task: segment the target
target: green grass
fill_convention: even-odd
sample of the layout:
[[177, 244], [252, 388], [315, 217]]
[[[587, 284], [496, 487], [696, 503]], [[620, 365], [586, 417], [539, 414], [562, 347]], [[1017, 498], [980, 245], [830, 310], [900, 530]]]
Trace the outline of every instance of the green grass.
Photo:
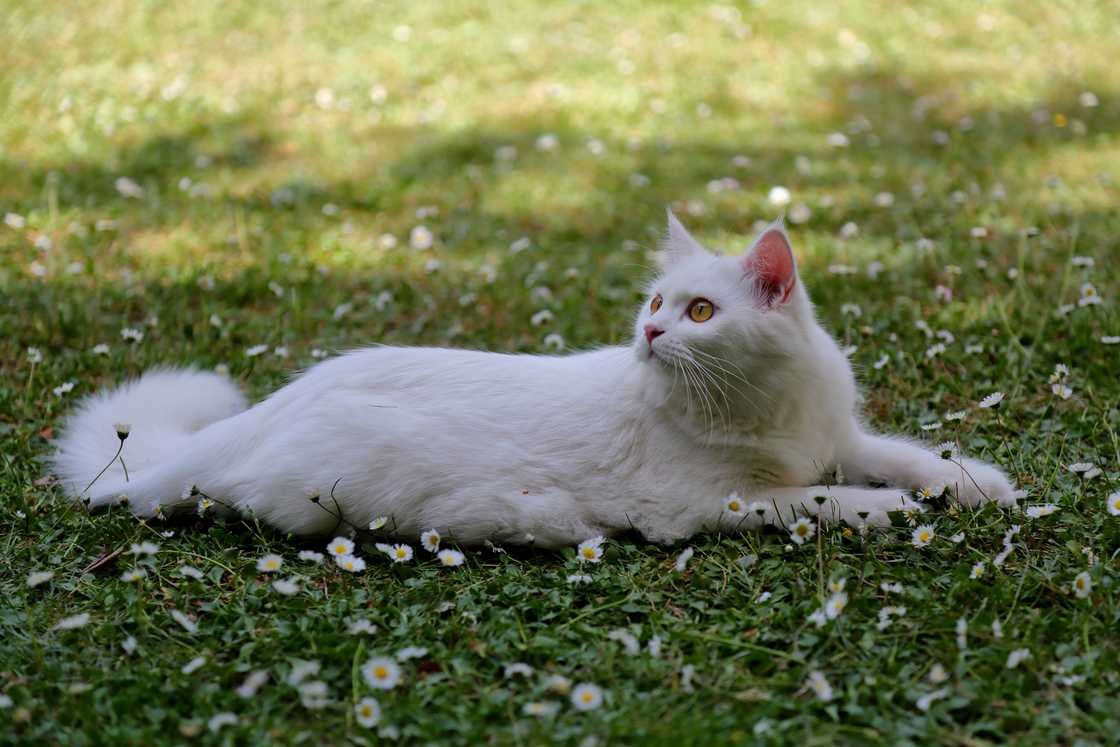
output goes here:
[[[424, 744], [657, 743], [1105, 744], [1120, 734], [1118, 657], [1120, 520], [1104, 510], [1120, 476], [1118, 348], [1101, 341], [1120, 332], [1116, 307], [1120, 180], [1120, 15], [1114, 2], [826, 3], [571, 3], [115, 2], [78, 5], [17, 0], [0, 9], [0, 211], [25, 218], [0, 230], [0, 689], [13, 703], [0, 711], [0, 741], [61, 744], [376, 743], [384, 738], [354, 722], [352, 703], [369, 693], [356, 669], [371, 656], [420, 645], [428, 654], [403, 665], [403, 684], [376, 697], [402, 741]], [[301, 543], [248, 523], [144, 525], [119, 509], [91, 516], [73, 508], [43, 475], [55, 428], [78, 398], [158, 364], [224, 365], [255, 396], [263, 396], [325, 352], [376, 342], [541, 352], [551, 332], [573, 349], [626, 340], [667, 202], [711, 246], [734, 252], [779, 211], [766, 197], [779, 184], [812, 213], [791, 232], [823, 324], [851, 346], [875, 426], [937, 441], [956, 438], [965, 452], [1003, 464], [1036, 503], [1054, 502], [1061, 510], [1038, 520], [995, 510], [935, 512], [938, 540], [919, 551], [903, 526], [866, 539], [836, 527], [795, 548], [781, 532], [698, 538], [686, 572], [673, 571], [677, 551], [622, 538], [609, 543], [602, 564], [582, 569], [572, 553], [470, 550], [465, 567], [440, 569], [429, 559], [392, 567], [367, 547], [370, 569], [356, 577], [296, 559]], [[320, 661], [332, 704], [309, 711], [285, 679], [295, 658]], [[544, 687], [550, 673], [603, 687], [604, 707], [583, 714]], [[93, 560], [143, 540], [162, 544], [139, 584], [119, 580], [135, 563], [126, 553], [92, 569]], [[298, 596], [277, 595], [254, 565], [268, 551], [303, 579]], [[840, 617], [818, 630], [807, 619], [841, 577], [851, 600]], [[664, 638], [662, 656], [628, 656], [609, 631]], [[811, 670], [824, 673], [835, 693], [826, 704], [804, 688]], [[1049, 378], [1057, 363], [1069, 365], [1070, 399], [1052, 395]], [[1005, 565], [990, 565], [1010, 524], [1023, 525]], [[1059, 313], [1091, 281], [1104, 303]], [[253, 699], [233, 690], [255, 669], [271, 676]], [[563, 704], [554, 719], [521, 715], [531, 699]], [[423, 223], [436, 237], [429, 251], [408, 248], [409, 231]], [[953, 336], [931, 359], [921, 322]], [[1073, 577], [1087, 569], [1095, 586], [1086, 600], [1072, 595]], [[884, 631], [875, 626], [883, 604], [908, 611]], [[57, 620], [85, 612], [90, 623], [73, 631], [51, 631]], [[930, 434], [920, 428], [957, 409], [969, 415]], [[240, 722], [211, 734], [206, 720], [232, 710]], [[1085, 481], [1066, 468], [1088, 460], [1104, 472]], [[995, 389], [1008, 395], [998, 412], [975, 407]], [[183, 609], [199, 622], [193, 635], [168, 616]], [[351, 636], [348, 622], [369, 617], [377, 632]], [[947, 695], [922, 712], [915, 699], [942, 687]], [[27, 574], [51, 569], [53, 581], [28, 589]], [[530, 678], [503, 676], [513, 661], [533, 666]], [[114, 183], [129, 177], [144, 195], [126, 198]], [[969, 621], [967, 649], [957, 648], [955, 622]], [[1024, 647], [1033, 656], [1009, 671], [1008, 654]], [[556, 314], [544, 328], [528, 321], [542, 307]], [[927, 681], [935, 662], [948, 670], [944, 685]], [[713, 192], [709, 183], [729, 176], [740, 188]], [[143, 329], [142, 343], [122, 341], [123, 327]], [[204, 571], [200, 581], [176, 573], [183, 563]], [[208, 662], [190, 675], [180, 669], [198, 655]], [[977, 561], [990, 561], [983, 579], [968, 578]], [[585, 571], [595, 580], [574, 586], [565, 577]], [[848, 148], [828, 145], [834, 132], [847, 133]], [[550, 132], [555, 150], [535, 147]]]

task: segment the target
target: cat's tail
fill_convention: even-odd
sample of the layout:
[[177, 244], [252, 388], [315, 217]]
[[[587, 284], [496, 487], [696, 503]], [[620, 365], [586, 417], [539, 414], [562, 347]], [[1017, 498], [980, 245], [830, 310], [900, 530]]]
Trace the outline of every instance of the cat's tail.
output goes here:
[[[173, 459], [185, 446], [190, 435], [211, 424], [246, 410], [247, 400], [233, 382], [221, 375], [189, 369], [178, 370], [158, 369], [147, 372], [138, 379], [88, 397], [67, 421], [51, 461], [54, 472], [72, 497], [82, 500], [118, 487], [124, 491], [129, 479], [134, 481], [156, 466]], [[93, 487], [90, 482], [108, 465]], [[122, 444], [118, 431], [127, 435]], [[120, 459], [113, 459], [120, 446]]]

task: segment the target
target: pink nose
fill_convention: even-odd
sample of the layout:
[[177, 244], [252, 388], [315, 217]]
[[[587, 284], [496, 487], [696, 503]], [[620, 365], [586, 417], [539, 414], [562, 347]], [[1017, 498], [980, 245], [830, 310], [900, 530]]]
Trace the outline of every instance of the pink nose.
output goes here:
[[648, 324], [643, 327], [648, 344], [652, 345], [653, 340], [664, 333], [664, 330], [659, 329], [651, 324]]

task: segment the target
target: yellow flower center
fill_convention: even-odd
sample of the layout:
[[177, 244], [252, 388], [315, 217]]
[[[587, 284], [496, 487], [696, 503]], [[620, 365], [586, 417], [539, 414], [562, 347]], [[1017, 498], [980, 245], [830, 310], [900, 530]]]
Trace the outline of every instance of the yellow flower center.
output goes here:
[[737, 501], [731, 501], [728, 505], [729, 509], [734, 512], [737, 512], [741, 510], [741, 504]]
[[595, 549], [591, 547], [586, 547], [588, 548], [584, 548], [583, 553], [584, 557], [593, 558], [595, 554]]
[[334, 547], [334, 552], [341, 555], [346, 553], [346, 548], [343, 544], [339, 544]]
[[386, 667], [382, 666], [379, 666], [374, 669], [374, 676], [378, 679], [385, 679], [388, 675], [388, 671]]
[[919, 535], [919, 540], [923, 542], [925, 542], [929, 541], [930, 536], [928, 532], [921, 532]]
[[581, 700], [585, 703], [591, 703], [594, 697], [593, 695], [589, 690], [581, 695]]
[[803, 536], [807, 534], [808, 530], [808, 525], [804, 524], [799, 524], [796, 529], [796, 534]]

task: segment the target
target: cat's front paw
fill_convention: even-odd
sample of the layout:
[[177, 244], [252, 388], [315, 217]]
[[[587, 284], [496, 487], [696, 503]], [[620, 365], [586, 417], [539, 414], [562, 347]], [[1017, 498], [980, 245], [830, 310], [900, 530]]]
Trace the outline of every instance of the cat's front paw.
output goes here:
[[1001, 506], [1014, 506], [1019, 495], [1007, 476], [998, 467], [972, 459], [960, 459], [958, 460], [941, 460], [938, 468], [922, 482], [919, 488], [927, 490], [934, 495], [939, 495], [947, 489], [961, 504], [974, 507], [986, 502], [994, 502]]

